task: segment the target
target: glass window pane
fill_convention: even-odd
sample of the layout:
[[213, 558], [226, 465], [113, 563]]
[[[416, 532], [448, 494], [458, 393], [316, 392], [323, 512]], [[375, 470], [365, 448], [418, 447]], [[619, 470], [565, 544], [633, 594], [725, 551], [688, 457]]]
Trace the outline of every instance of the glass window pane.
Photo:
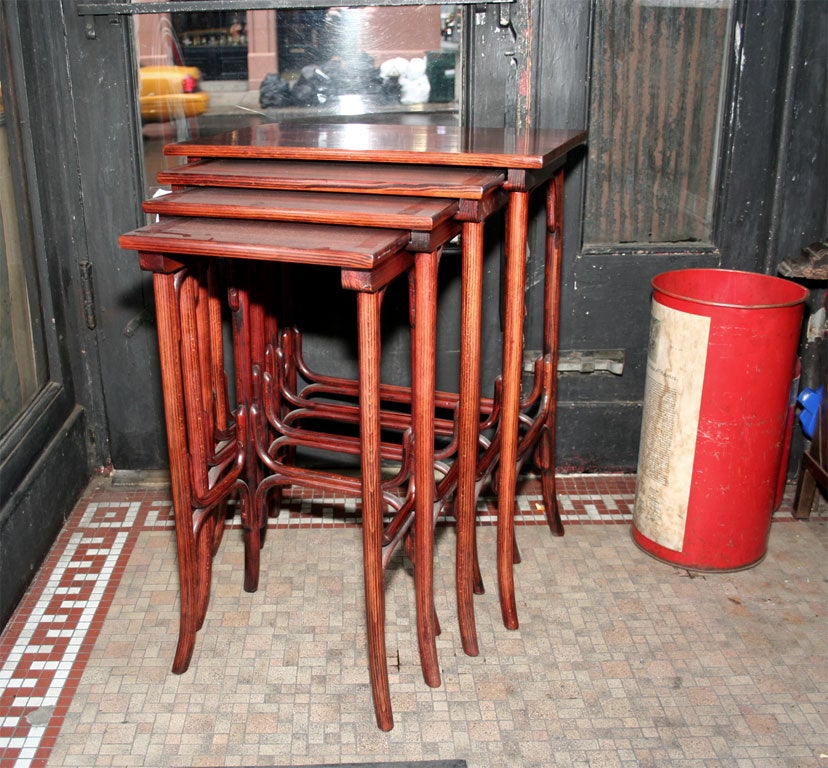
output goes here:
[[39, 303], [34, 266], [32, 262], [30, 244], [25, 242], [25, 228], [21, 231], [21, 214], [26, 212], [25, 201], [16, 198], [20, 190], [25, 188], [18, 178], [11, 162], [6, 111], [4, 107], [2, 87], [0, 82], [0, 433], [5, 432], [26, 407], [45, 382], [46, 370], [45, 344], [40, 321]]
[[451, 124], [459, 122], [461, 54], [460, 38], [462, 5], [429, 6], [190, 12], [139, 15], [134, 16], [145, 162], [145, 176], [149, 195], [156, 190], [154, 179], [160, 169], [184, 159], [163, 157], [163, 144], [200, 135], [208, 135], [271, 121], [311, 119], [412, 121]]
[[667, 243], [712, 240], [712, 206], [721, 128], [722, 92], [730, 25], [731, 0], [596, 0], [594, 20], [589, 130], [589, 155], [584, 240], [588, 244], [633, 243]]

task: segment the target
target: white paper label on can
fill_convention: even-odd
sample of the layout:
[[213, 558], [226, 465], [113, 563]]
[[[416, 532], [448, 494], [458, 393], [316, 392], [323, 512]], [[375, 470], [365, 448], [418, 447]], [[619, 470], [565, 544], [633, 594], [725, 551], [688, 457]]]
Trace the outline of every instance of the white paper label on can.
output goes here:
[[710, 318], [687, 313], [653, 302], [648, 355], [636, 494], [633, 518], [636, 529], [650, 540], [668, 549], [682, 552], [687, 517], [700, 412], [710, 326]]

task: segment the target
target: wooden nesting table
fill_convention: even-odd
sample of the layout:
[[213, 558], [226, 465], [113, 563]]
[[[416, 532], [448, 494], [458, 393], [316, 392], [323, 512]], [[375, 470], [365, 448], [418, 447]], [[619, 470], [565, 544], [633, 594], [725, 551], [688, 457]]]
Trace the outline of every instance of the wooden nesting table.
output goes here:
[[[513, 578], [515, 485], [521, 465], [533, 452], [541, 474], [547, 518], [554, 533], [563, 534], [555, 496], [555, 411], [563, 205], [563, 166], [569, 152], [586, 141], [584, 131], [526, 132], [432, 126], [274, 123], [165, 147], [165, 154], [188, 157], [188, 164], [159, 174], [159, 181], [173, 185], [174, 194], [145, 204], [145, 209], [162, 217], [161, 222], [121, 237], [121, 247], [139, 250], [143, 266], [155, 273], [161, 350], [170, 459], [177, 524], [211, 518], [202, 510], [219, 506], [229, 493], [240, 493], [246, 538], [246, 589], [256, 589], [259, 547], [267, 518], [267, 491], [292, 483], [328, 481], [293, 468], [290, 457], [296, 447], [321, 438], [301, 425], [303, 416], [360, 424], [359, 438], [332, 437], [331, 449], [361, 455], [362, 476], [347, 488], [363, 498], [363, 532], [370, 671], [378, 726], [393, 727], [385, 657], [382, 585], [383, 554], [413, 526], [418, 636], [425, 682], [439, 686], [432, 580], [433, 522], [442, 502], [453, 492], [457, 531], [457, 605], [465, 653], [478, 654], [472, 592], [480, 590], [475, 541], [475, 505], [482, 481], [496, 473], [498, 500], [497, 572], [503, 622], [509, 629], [518, 627]], [[277, 286], [263, 282], [262, 262], [339, 266], [344, 286], [359, 292], [360, 380], [315, 376], [304, 367], [292, 332], [280, 327]], [[481, 398], [479, 378], [484, 225], [489, 216], [506, 206], [502, 385], [494, 397]], [[434, 392], [434, 373], [437, 264], [442, 247], [461, 231], [462, 279], [460, 386], [457, 394]], [[547, 205], [543, 351], [536, 363], [532, 390], [522, 398], [523, 322], [529, 195], [543, 186]], [[379, 305], [388, 281], [409, 274], [412, 324], [412, 387], [390, 387], [379, 384]], [[186, 669], [209, 592], [209, 562], [221, 531], [212, 523], [205, 534], [179, 548], [182, 593], [193, 605], [182, 625], [174, 670]], [[236, 406], [227, 403], [227, 386], [221, 382], [221, 320], [211, 262], [216, 255], [233, 262], [229, 283], [235, 330]], [[413, 466], [405, 499], [397, 505], [384, 490], [379, 464], [384, 457], [405, 461], [412, 444]], [[311, 383], [308, 392], [353, 396], [356, 404], [333, 404], [290, 389], [298, 368]], [[456, 449], [452, 457], [435, 455], [434, 434], [443, 435]], [[380, 428], [397, 429], [404, 436], [396, 447], [382, 443]], [[390, 505], [399, 513], [382, 533], [383, 507]], [[408, 411], [383, 410], [386, 401], [406, 404]], [[183, 273], [199, 277], [188, 294]], [[443, 467], [443, 481], [434, 484], [435, 466]], [[435, 419], [435, 407], [454, 415]]]

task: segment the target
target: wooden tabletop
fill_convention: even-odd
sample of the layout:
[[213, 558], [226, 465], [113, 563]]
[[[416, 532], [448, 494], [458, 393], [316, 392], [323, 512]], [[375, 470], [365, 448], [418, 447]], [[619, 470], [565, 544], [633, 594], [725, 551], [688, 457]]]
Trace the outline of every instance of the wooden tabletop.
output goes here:
[[312, 192], [341, 192], [361, 194], [404, 195], [479, 200], [500, 187], [505, 178], [502, 172], [488, 169], [468, 168], [455, 168], [350, 162], [292, 161], [270, 160], [245, 156], [246, 159], [226, 158], [201, 160], [159, 172], [157, 178], [160, 183], [175, 186], [209, 186], [290, 190]]
[[206, 217], [284, 221], [426, 231], [431, 231], [457, 214], [458, 201], [434, 198], [299, 192], [267, 189], [206, 187], [193, 187], [148, 200], [143, 203], [143, 211], [163, 216]]
[[458, 126], [340, 123], [275, 122], [236, 130], [221, 134], [168, 145], [164, 148], [165, 154], [195, 158], [216, 157], [348, 161], [465, 166], [514, 169], [541, 169], [557, 162], [572, 149], [586, 142], [587, 132], [578, 130], [520, 131], [493, 128], [473, 129]]
[[253, 259], [367, 270], [378, 267], [383, 260], [405, 251], [409, 238], [409, 232], [384, 229], [212, 218], [177, 218], [146, 226], [120, 236], [119, 243], [121, 248], [147, 253]]

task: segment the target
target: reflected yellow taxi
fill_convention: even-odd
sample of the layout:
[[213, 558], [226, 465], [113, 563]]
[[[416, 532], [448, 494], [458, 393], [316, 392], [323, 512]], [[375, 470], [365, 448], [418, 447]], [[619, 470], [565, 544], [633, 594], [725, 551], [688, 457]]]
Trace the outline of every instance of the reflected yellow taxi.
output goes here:
[[167, 66], [146, 66], [139, 69], [140, 94], [139, 98], [141, 118], [145, 121], [166, 121], [197, 116], [204, 113], [209, 108], [209, 94], [201, 90], [201, 71], [195, 67], [169, 65]]

